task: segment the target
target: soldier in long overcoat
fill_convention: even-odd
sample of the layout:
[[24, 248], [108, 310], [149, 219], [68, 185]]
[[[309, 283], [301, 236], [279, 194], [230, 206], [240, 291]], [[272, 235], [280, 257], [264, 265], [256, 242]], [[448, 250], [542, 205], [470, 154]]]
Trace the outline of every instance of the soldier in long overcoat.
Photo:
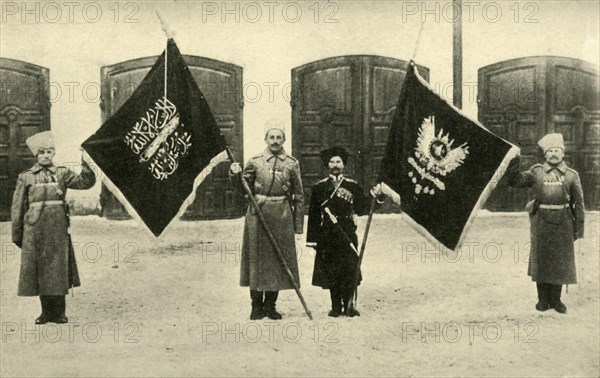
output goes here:
[[[285, 134], [281, 127], [268, 129], [265, 136], [267, 148], [261, 153], [251, 158], [243, 170], [243, 176], [248, 183], [278, 245], [283, 252], [283, 256], [294, 278], [299, 285], [298, 267], [294, 234], [303, 234], [303, 189], [298, 161], [284, 150]], [[254, 208], [249, 205], [245, 219], [241, 260], [240, 286], [249, 287], [252, 307], [250, 318], [254, 320], [267, 316], [271, 319], [281, 319], [281, 314], [275, 310], [279, 290], [293, 289], [294, 287], [259, 219]], [[238, 163], [233, 163], [230, 170], [233, 179], [242, 170]]]
[[[315, 183], [311, 192], [307, 231], [307, 246], [315, 248], [316, 252], [312, 280], [312, 284], [330, 290], [332, 308], [328, 315], [332, 317], [339, 317], [342, 313], [348, 316], [356, 316], [361, 314], [357, 310], [348, 306], [350, 299], [361, 280], [360, 273], [357, 281], [356, 274], [358, 262], [358, 255], [350, 246], [346, 238], [341, 232], [345, 233], [356, 249], [358, 242], [356, 232], [357, 228], [355, 220], [356, 215], [366, 215], [369, 211], [373, 196], [381, 193], [378, 186], [374, 187], [370, 195], [365, 195], [361, 186], [355, 181], [342, 175], [348, 159], [348, 152], [343, 147], [333, 147], [321, 152], [322, 161], [329, 171], [329, 176]], [[377, 207], [383, 202], [381, 198], [377, 198]], [[334, 220], [340, 228], [335, 225]]]
[[52, 160], [55, 154], [55, 149], [52, 135], [49, 131], [36, 134], [25, 141], [37, 160], [36, 164], [19, 175], [13, 198], [11, 215], [12, 225], [12, 240], [21, 250], [21, 263], [18, 290], [18, 296], [40, 296], [42, 314], [36, 320], [36, 324], [43, 324], [48, 322], [65, 323], [69, 320], [65, 317], [65, 296], [70, 288], [80, 286], [80, 282], [72, 244], [69, 232], [69, 213], [65, 198], [67, 189], [88, 189], [95, 184], [95, 173], [82, 160], [82, 170], [80, 176], [64, 166], [55, 166]]
[[546, 161], [542, 164], [535, 164], [527, 171], [519, 173], [519, 156], [509, 164], [509, 184], [515, 187], [532, 188], [533, 200], [526, 205], [529, 213], [531, 232], [531, 250], [528, 269], [528, 274], [536, 283], [538, 294], [537, 310], [542, 311], [553, 308], [560, 313], [565, 313], [567, 308], [561, 301], [562, 285], [577, 283], [574, 249], [574, 241], [584, 236], [584, 204], [582, 188], [578, 173], [567, 166], [563, 160], [564, 154], [564, 144], [562, 134], [548, 134], [538, 142]]

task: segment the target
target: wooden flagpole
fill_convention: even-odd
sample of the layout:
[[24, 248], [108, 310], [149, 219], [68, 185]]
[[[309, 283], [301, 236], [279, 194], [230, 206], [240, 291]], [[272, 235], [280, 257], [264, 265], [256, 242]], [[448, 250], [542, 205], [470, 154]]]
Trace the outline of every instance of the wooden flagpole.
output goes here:
[[373, 215], [375, 209], [376, 197], [373, 197], [372, 199], [364, 234], [361, 245], [357, 266], [354, 277], [354, 283], [353, 292], [349, 300], [348, 309], [354, 309], [354, 300], [360, 276], [360, 269], [361, 265], [365, 252], [368, 235]]
[[158, 17], [161, 24], [161, 27], [167, 39], [165, 50], [165, 57], [164, 80], [164, 97], [167, 101], [167, 82], [168, 50], [168, 40], [172, 38], [176, 33], [171, 29], [163, 15], [159, 10], [155, 11], [157, 17]]
[[453, 0], [454, 15], [453, 26], [453, 105], [462, 110], [462, 87], [463, 83], [462, 60], [462, 0]]

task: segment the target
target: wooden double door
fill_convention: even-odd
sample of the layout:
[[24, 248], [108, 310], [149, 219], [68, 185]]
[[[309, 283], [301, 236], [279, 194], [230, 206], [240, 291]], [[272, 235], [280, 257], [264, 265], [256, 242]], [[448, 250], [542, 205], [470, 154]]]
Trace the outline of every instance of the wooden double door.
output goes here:
[[[346, 175], [358, 181], [365, 190], [375, 183], [385, 150], [388, 133], [406, 73], [408, 62], [387, 57], [377, 56], [355, 55], [329, 58], [309, 63], [292, 70], [292, 154], [300, 160], [301, 172], [306, 198], [310, 195], [311, 188], [314, 183], [327, 175], [327, 170], [320, 160], [319, 151], [332, 146], [341, 146], [347, 149], [350, 155], [346, 170]], [[379, 210], [383, 212], [398, 212], [400, 209], [389, 202]], [[419, 74], [428, 81], [429, 77], [429, 69], [418, 65]]]

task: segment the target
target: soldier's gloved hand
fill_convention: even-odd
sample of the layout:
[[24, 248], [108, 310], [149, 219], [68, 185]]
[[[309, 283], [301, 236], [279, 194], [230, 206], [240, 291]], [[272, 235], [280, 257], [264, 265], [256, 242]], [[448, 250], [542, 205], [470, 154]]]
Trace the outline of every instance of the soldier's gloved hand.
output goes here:
[[519, 172], [520, 162], [520, 153], [518, 153], [510, 162], [507, 169], [508, 172]]
[[235, 175], [236, 174], [240, 173], [242, 169], [240, 163], [234, 162], [236, 163], [232, 163], [230, 167], [230, 172]]
[[380, 183], [379, 183], [374, 186], [373, 187], [370, 192], [374, 197], [376, 197], [382, 194], [383, 194]]

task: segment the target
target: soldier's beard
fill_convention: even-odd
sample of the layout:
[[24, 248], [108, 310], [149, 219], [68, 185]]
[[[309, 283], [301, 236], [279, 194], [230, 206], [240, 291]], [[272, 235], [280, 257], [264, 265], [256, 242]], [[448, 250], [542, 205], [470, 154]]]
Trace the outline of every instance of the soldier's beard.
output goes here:
[[342, 169], [340, 168], [334, 167], [336, 168], [331, 168], [330, 170], [330, 174], [335, 175], [333, 176], [338, 176], [342, 173]]

